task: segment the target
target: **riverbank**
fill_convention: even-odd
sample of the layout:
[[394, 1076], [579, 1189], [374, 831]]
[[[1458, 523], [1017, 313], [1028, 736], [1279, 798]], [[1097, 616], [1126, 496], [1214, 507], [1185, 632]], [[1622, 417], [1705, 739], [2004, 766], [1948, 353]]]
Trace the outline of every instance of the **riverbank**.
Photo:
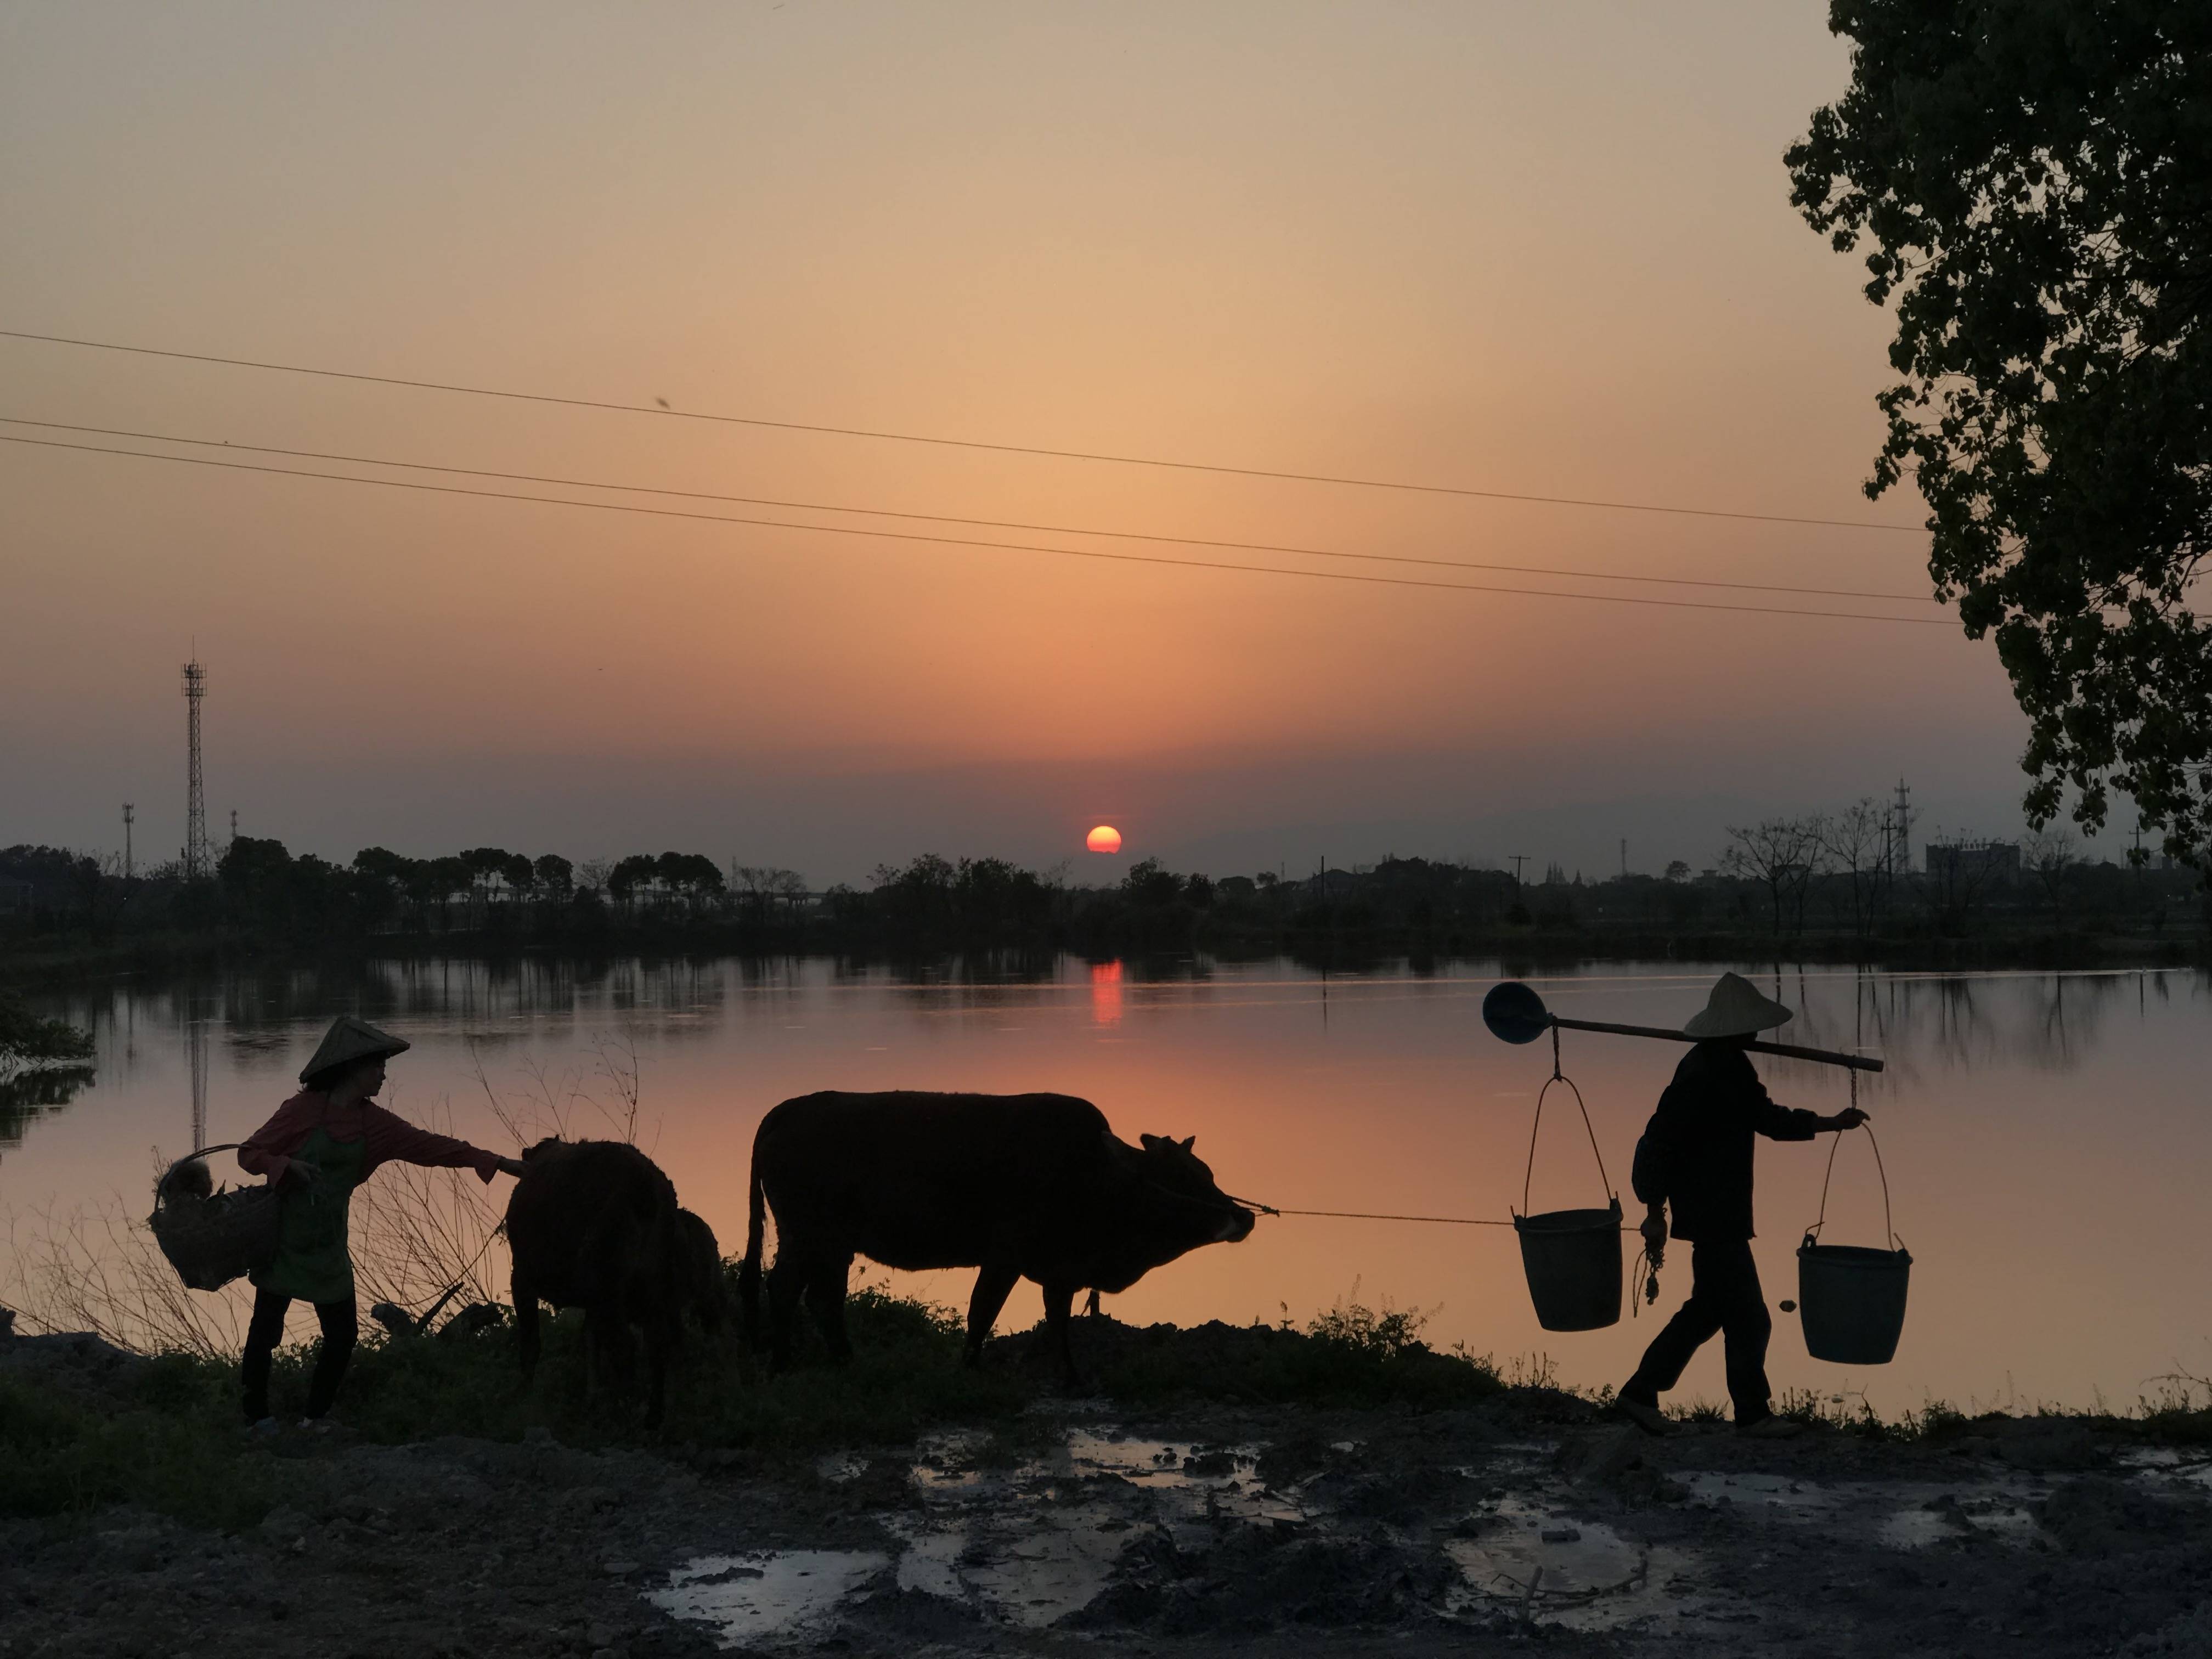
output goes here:
[[[1607, 963], [1694, 962], [1764, 972], [1806, 966], [1852, 966], [1887, 972], [2133, 970], [2212, 965], [2205, 942], [2191, 933], [2029, 933], [1959, 939], [1810, 934], [1779, 941], [1764, 933], [1509, 930], [1488, 934], [1356, 933], [1289, 928], [1192, 941], [1187, 948], [1133, 950], [1126, 959], [1147, 977], [1187, 977], [1194, 957], [1231, 964], [1280, 958], [1310, 970], [1357, 974], [1406, 963], [1419, 974], [1465, 961], [1502, 962], [1510, 975]], [[586, 965], [618, 960], [702, 961], [728, 957], [760, 963], [820, 955], [856, 969], [881, 966], [956, 981], [1012, 983], [1049, 975], [1061, 951], [1051, 945], [911, 950], [769, 936], [747, 929], [701, 928], [616, 935], [584, 946], [467, 931], [385, 935], [319, 945], [228, 935], [0, 944], [0, 986], [21, 992], [72, 989], [125, 978], [272, 971], [306, 967], [335, 970], [376, 961], [572, 962]]]
[[[1001, 1340], [982, 1373], [960, 1371], [940, 1323], [878, 1308], [853, 1370], [763, 1380], [689, 1370], [666, 1436], [653, 1438], [563, 1404], [558, 1386], [518, 1403], [502, 1333], [369, 1347], [341, 1431], [247, 1438], [228, 1420], [219, 1370], [195, 1361], [138, 1359], [59, 1338], [0, 1346], [0, 1623], [15, 1653], [258, 1656], [273, 1640], [299, 1655], [647, 1656], [832, 1650], [865, 1654], [1213, 1652], [1227, 1643], [1328, 1655], [1553, 1652], [1626, 1659], [1681, 1653], [2064, 1656], [2204, 1652], [2212, 1628], [2201, 1565], [2212, 1541], [2212, 1414], [2180, 1401], [2138, 1414], [1840, 1422], [1800, 1400], [1801, 1438], [1748, 1442], [1711, 1420], [1656, 1441], [1607, 1421], [1600, 1403], [1420, 1349], [1401, 1322], [1317, 1331], [1083, 1325], [1098, 1391], [1070, 1401], [1044, 1385], [1036, 1333]], [[88, 1437], [168, 1483], [101, 1498], [86, 1480], [33, 1516], [23, 1470]], [[786, 1419], [711, 1417], [702, 1403], [714, 1394], [774, 1397]], [[452, 1416], [461, 1376], [483, 1413], [471, 1428]]]

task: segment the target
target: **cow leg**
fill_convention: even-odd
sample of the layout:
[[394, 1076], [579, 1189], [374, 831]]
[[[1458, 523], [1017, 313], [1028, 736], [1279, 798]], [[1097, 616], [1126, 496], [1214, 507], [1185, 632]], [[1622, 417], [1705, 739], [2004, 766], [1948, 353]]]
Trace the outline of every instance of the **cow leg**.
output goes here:
[[782, 1371], [789, 1367], [792, 1357], [793, 1325], [803, 1284], [803, 1269], [794, 1253], [787, 1248], [779, 1248], [775, 1262], [766, 1275], [769, 1312], [769, 1357], [771, 1371]]
[[1048, 1335], [1062, 1364], [1062, 1387], [1070, 1394], [1081, 1393], [1087, 1384], [1073, 1355], [1071, 1335], [1073, 1304], [1077, 1286], [1049, 1284], [1043, 1286], [1043, 1297]]
[[832, 1361], [840, 1364], [849, 1361], [852, 1352], [845, 1325], [845, 1306], [852, 1257], [847, 1255], [835, 1258], [826, 1258], [811, 1265], [806, 1281], [805, 1297], [809, 1310]]
[[964, 1358], [969, 1365], [980, 1364], [983, 1346], [998, 1316], [1020, 1276], [1018, 1269], [1009, 1264], [986, 1262], [981, 1267], [971, 1297]]
[[603, 1325], [603, 1345], [611, 1389], [617, 1399], [627, 1398], [635, 1389], [635, 1346], [627, 1310], [617, 1304], [605, 1310]]
[[524, 1391], [532, 1388], [540, 1353], [538, 1298], [528, 1282], [519, 1272], [511, 1279], [511, 1296], [516, 1319], [518, 1346]]
[[677, 1317], [665, 1315], [650, 1319], [644, 1327], [644, 1338], [648, 1371], [648, 1395], [645, 1427], [658, 1430], [664, 1419], [670, 1357], [678, 1335]]

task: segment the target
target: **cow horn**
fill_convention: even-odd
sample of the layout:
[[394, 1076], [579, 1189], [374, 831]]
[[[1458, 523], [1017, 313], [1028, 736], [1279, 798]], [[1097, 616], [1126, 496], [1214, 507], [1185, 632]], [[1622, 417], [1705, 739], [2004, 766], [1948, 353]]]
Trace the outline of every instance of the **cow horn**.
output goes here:
[[1186, 1152], [1189, 1152], [1194, 1146], [1194, 1134], [1187, 1137], [1181, 1142], [1181, 1150]]

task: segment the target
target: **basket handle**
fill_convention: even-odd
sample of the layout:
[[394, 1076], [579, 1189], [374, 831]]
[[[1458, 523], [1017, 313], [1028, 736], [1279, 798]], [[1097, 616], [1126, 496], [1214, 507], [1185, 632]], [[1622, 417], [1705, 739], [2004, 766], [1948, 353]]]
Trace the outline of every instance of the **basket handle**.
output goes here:
[[1529, 1155], [1524, 1177], [1523, 1202], [1521, 1213], [1528, 1214], [1533, 1179], [1533, 1168], [1545, 1098], [1553, 1084], [1565, 1083], [1572, 1094], [1581, 1114], [1597, 1164], [1603, 1188], [1617, 1208], [1619, 1198], [1613, 1192], [1586, 1106], [1577, 1085], [1565, 1075], [1560, 1066], [1559, 1027], [1553, 1027], [1554, 1071], [1539, 1094], [1532, 1130]]
[[200, 1147], [174, 1160], [164, 1171], [164, 1177], [182, 1164], [213, 1152], [239, 1149], [246, 1143], [226, 1143]]
[[[1875, 1159], [1884, 1200], [1885, 1216], [1885, 1231], [1893, 1251], [1899, 1247], [1892, 1221], [1890, 1193], [1887, 1183], [1886, 1170], [1869, 1122], [1863, 1122], [1859, 1126], [1866, 1133]], [[1825, 1223], [1825, 1209], [1837, 1152], [1840, 1149], [1842, 1132], [1838, 1131], [1832, 1141], [1825, 1174], [1819, 1218], [1804, 1237], [1807, 1245], [1815, 1243]], [[1854, 1070], [1850, 1074], [1851, 1105], [1856, 1106], [1857, 1073]]]

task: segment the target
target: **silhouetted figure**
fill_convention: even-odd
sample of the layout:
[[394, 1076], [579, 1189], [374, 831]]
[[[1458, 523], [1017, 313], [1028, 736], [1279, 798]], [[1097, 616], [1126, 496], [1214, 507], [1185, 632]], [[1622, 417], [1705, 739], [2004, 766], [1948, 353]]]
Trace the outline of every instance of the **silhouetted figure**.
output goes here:
[[272, 1428], [268, 1397], [272, 1355], [280, 1343], [291, 1301], [302, 1297], [314, 1304], [323, 1335], [307, 1400], [307, 1421], [319, 1421], [330, 1410], [357, 1338], [357, 1312], [348, 1237], [350, 1194], [380, 1164], [395, 1160], [428, 1167], [472, 1167], [487, 1183], [496, 1172], [521, 1173], [520, 1162], [416, 1127], [372, 1102], [385, 1081], [386, 1060], [411, 1045], [357, 1018], [339, 1017], [300, 1077], [304, 1087], [240, 1146], [237, 1160], [247, 1173], [263, 1175], [282, 1194], [278, 1249], [270, 1265], [251, 1274], [256, 1293], [241, 1364], [245, 1414], [249, 1424]]
[[1616, 1402], [1621, 1413], [1651, 1434], [1668, 1433], [1673, 1426], [1658, 1409], [1658, 1395], [1675, 1384], [1697, 1349], [1717, 1333], [1724, 1340], [1727, 1382], [1739, 1431], [1776, 1437], [1795, 1432], [1797, 1425], [1773, 1416], [1765, 1359], [1771, 1327], [1752, 1252], [1753, 1135], [1781, 1140], [1808, 1140], [1821, 1131], [1856, 1128], [1866, 1117], [1856, 1106], [1829, 1118], [1773, 1103], [1743, 1048], [1753, 1035], [1792, 1018], [1791, 1012], [1731, 972], [1717, 982], [1707, 1006], [1682, 1029], [1699, 1040], [1680, 1063], [1639, 1146], [1633, 1184], [1648, 1212], [1640, 1230], [1656, 1266], [1669, 1234], [1666, 1209], [1673, 1206], [1672, 1236], [1692, 1244], [1690, 1297], [1650, 1346]]

